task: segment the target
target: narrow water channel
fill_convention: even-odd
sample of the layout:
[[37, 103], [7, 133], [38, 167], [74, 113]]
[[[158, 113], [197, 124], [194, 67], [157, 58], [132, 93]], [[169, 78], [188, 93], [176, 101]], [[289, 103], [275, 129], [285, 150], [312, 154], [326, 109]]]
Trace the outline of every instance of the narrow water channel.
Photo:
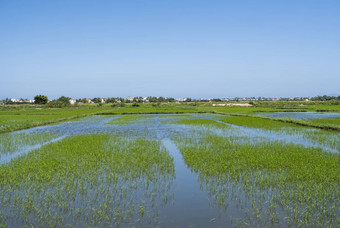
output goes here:
[[176, 175], [176, 179], [174, 181], [174, 200], [172, 205], [167, 206], [160, 211], [160, 220], [162, 224], [166, 224], [166, 227], [175, 227], [181, 224], [181, 227], [207, 227], [218, 226], [216, 218], [219, 214], [218, 210], [211, 207], [209, 201], [207, 194], [203, 192], [197, 179], [197, 175], [191, 172], [185, 163], [181, 154], [176, 145], [169, 139], [162, 139], [163, 144], [174, 158], [174, 162]]
[[[246, 202], [240, 207], [237, 201], [226, 192], [226, 198], [230, 198], [228, 209], [220, 209], [209, 195], [206, 184], [200, 177], [199, 172], [192, 171], [187, 165], [181, 153], [176, 144], [172, 141], [172, 137], [185, 136], [192, 133], [196, 130], [202, 130], [203, 126], [193, 126], [181, 124], [168, 124], [161, 115], [144, 115], [144, 119], [135, 120], [126, 124], [116, 124], [113, 121], [120, 116], [108, 117], [95, 117], [85, 118], [79, 121], [66, 122], [61, 124], [34, 128], [22, 131], [22, 133], [31, 134], [52, 133], [57, 136], [53, 139], [45, 142], [32, 145], [27, 144], [20, 147], [20, 150], [9, 153], [3, 153], [0, 150], [0, 165], [7, 163], [17, 157], [47, 144], [55, 142], [72, 135], [98, 134], [110, 134], [130, 138], [143, 138], [160, 141], [172, 157], [175, 171], [175, 177], [171, 183], [171, 200], [157, 208], [157, 223], [161, 227], [229, 227], [235, 225], [233, 218], [244, 219], [246, 210], [258, 200], [255, 196], [252, 202], [244, 196], [242, 191], [229, 185], [226, 181], [222, 183], [219, 190], [227, 189], [232, 189], [238, 193], [238, 197]], [[251, 140], [256, 140], [256, 137], [261, 137], [265, 140], [272, 140], [291, 143], [320, 147], [329, 151], [333, 151], [333, 149], [305, 139], [300, 136], [277, 133], [259, 129], [255, 129], [229, 124], [212, 117], [194, 114], [190, 117], [209, 119], [224, 124], [230, 128], [213, 129], [207, 128], [212, 134], [221, 134], [221, 136], [242, 136], [247, 137]], [[168, 118], [181, 118], [174, 115]], [[267, 191], [266, 196], [270, 195]]]

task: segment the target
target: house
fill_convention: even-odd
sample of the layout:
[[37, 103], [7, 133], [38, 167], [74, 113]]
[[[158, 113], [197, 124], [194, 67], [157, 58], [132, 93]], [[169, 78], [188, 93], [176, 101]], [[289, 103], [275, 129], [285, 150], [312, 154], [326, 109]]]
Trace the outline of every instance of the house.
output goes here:
[[24, 102], [27, 103], [34, 103], [34, 100], [29, 99], [25, 99]]
[[95, 103], [90, 99], [86, 98], [86, 103]]
[[74, 99], [69, 99], [70, 104], [72, 104], [72, 105], [76, 103], [76, 100]]
[[127, 96], [126, 99], [127, 100], [132, 102], [134, 98], [134, 97]]
[[20, 99], [14, 98], [9, 99], [14, 103], [19, 103], [20, 101]]

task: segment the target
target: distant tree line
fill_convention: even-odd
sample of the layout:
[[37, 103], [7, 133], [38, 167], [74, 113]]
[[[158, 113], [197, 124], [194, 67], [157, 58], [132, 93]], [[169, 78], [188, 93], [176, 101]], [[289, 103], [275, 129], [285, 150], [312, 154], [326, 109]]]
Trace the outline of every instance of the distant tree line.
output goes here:
[[49, 107], [54, 107], [59, 108], [66, 107], [70, 105], [70, 99], [71, 99], [70, 97], [62, 96], [58, 98], [58, 99], [50, 101], [48, 104]]
[[[169, 97], [166, 98], [161, 96], [160, 97], [150, 96], [144, 98], [140, 96], [139, 97], [127, 98], [118, 97], [114, 97], [104, 98], [96, 97], [92, 99], [82, 98], [76, 100], [76, 103], [95, 103], [99, 104], [104, 103], [109, 103], [116, 104], [116, 106], [121, 105], [125, 103], [131, 103], [135, 104], [144, 103], [152, 103], [156, 105], [160, 103], [168, 102], [166, 103], [176, 102], [175, 98]], [[36, 95], [34, 98], [34, 104], [46, 104], [50, 107], [65, 107], [70, 105], [71, 97], [62, 96], [55, 100], [49, 102], [47, 96], [43, 95]], [[237, 97], [232, 99], [222, 99], [218, 98], [210, 99], [198, 99], [186, 98], [179, 100], [182, 102], [207, 102], [212, 101], [212, 102], [235, 101], [251, 101], [255, 100], [260, 101], [270, 101], [273, 99], [269, 98], [260, 97], [256, 99], [255, 97], [247, 98], [239, 98]], [[311, 101], [333, 101], [340, 102], [340, 96], [332, 96], [324, 95], [310, 98]], [[21, 104], [30, 103], [23, 99], [15, 99], [21, 101], [16, 103], [13, 99], [5, 98], [7, 99], [0, 100], [0, 104]], [[280, 98], [279, 101], [298, 101], [305, 100], [305, 98]]]
[[340, 102], [340, 96], [330, 96], [324, 95], [322, 96], [317, 96], [310, 99], [313, 101], [324, 101], [339, 100]]

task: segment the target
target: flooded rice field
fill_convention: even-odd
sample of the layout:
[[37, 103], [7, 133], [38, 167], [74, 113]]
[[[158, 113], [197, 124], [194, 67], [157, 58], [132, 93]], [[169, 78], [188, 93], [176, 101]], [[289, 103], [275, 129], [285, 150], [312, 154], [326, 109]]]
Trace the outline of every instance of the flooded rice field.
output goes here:
[[[237, 117], [208, 114], [173, 115], [148, 115], [94, 116], [75, 121], [29, 129], [0, 135], [0, 225], [12, 227], [23, 226], [39, 226], [76, 227], [93, 226], [104, 227], [239, 227], [340, 226], [340, 133], [298, 126], [263, 119], [254, 121], [251, 117]], [[300, 113], [302, 119], [317, 114]]]
[[279, 118], [284, 118], [299, 119], [303, 120], [314, 119], [324, 119], [329, 118], [340, 117], [340, 113], [332, 113], [328, 112], [324, 113], [316, 112], [277, 112], [273, 113], [261, 113], [258, 115], [263, 116]]

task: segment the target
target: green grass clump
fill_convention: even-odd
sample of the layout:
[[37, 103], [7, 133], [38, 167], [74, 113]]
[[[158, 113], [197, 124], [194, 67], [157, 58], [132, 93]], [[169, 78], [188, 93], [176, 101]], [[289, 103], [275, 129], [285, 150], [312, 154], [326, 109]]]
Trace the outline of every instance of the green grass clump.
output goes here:
[[217, 122], [213, 120], [207, 119], [192, 118], [190, 119], [183, 119], [177, 120], [173, 122], [170, 123], [174, 124], [178, 124], [193, 125], [208, 127], [225, 128], [229, 127], [228, 126], [222, 123]]
[[[311, 127], [307, 127], [296, 125], [297, 124], [282, 121], [278, 121], [274, 119], [269, 118], [246, 116], [229, 116], [225, 117], [217, 117], [222, 121], [228, 123], [246, 127], [253, 128], [261, 129], [269, 131], [273, 131], [281, 134], [290, 135], [295, 135], [296, 137], [300, 137], [317, 143], [324, 146], [330, 147], [336, 149], [340, 151], [340, 135], [332, 131], [325, 130], [321, 129], [314, 129]], [[306, 120], [302, 122], [307, 122]], [[301, 122], [303, 121], [297, 120]]]
[[327, 125], [335, 127], [339, 127], [340, 129], [340, 117], [333, 117], [333, 118], [317, 119], [310, 119], [306, 121], [309, 122], [310, 122], [314, 124]]
[[[81, 104], [73, 105], [62, 108], [51, 108], [47, 105], [0, 105], [0, 133], [7, 132], [44, 125], [56, 123], [63, 121], [76, 119], [90, 115], [101, 114], [146, 114], [189, 113], [210, 113], [233, 114], [253, 114], [261, 112], [274, 112], [297, 111], [325, 111], [340, 112], [340, 105], [335, 105], [328, 102], [255, 102], [255, 106], [247, 107], [228, 106], [222, 107], [214, 106], [209, 102], [185, 102], [181, 103], [141, 103], [139, 107], [133, 107], [132, 104], [124, 104], [124, 108], [119, 105], [113, 107], [112, 104]], [[339, 130], [339, 127], [331, 124], [323, 124], [319, 123], [312, 126], [320, 128]], [[289, 120], [293, 123], [308, 125], [312, 124], [309, 122], [299, 123], [293, 120]]]
[[224, 117], [219, 117], [220, 120], [228, 123], [247, 127], [254, 128], [259, 128], [267, 130], [281, 130], [285, 128], [292, 127], [296, 127], [296, 125], [295, 124], [280, 122], [267, 118], [267, 119], [255, 117], [247, 116], [228, 116]]
[[140, 106], [138, 107], [133, 107], [132, 104], [127, 104], [126, 106], [122, 107], [118, 107], [112, 108], [109, 112], [104, 114], [164, 114], [175, 113], [173, 114], [180, 113], [195, 113], [200, 112], [200, 107], [198, 106], [194, 106], [191, 104], [186, 104], [168, 103], [154, 104], [156, 103], [149, 104], [151, 103], [146, 103], [144, 104], [140, 104]]
[[[340, 224], [337, 218], [340, 212], [340, 163], [340, 153], [328, 153], [316, 148], [306, 148], [302, 146], [292, 144], [272, 143], [240, 143], [236, 138], [211, 135], [198, 138], [181, 137], [174, 138], [183, 155], [185, 161], [190, 168], [199, 175], [200, 180], [214, 201], [216, 205], [227, 210], [229, 205], [236, 201], [244, 208], [241, 221], [254, 225], [261, 226], [284, 224], [292, 226], [335, 226]], [[246, 210], [249, 214], [245, 215]]]
[[1, 154], [5, 154], [14, 152], [22, 148], [27, 146], [31, 146], [37, 144], [41, 144], [45, 142], [49, 141], [57, 137], [57, 135], [52, 133], [39, 133], [35, 134], [29, 133], [17, 133], [15, 134], [11, 133], [8, 133], [0, 135], [0, 156], [1, 158]]
[[4, 219], [2, 225], [9, 226], [65, 226], [70, 223], [79, 226], [104, 226], [124, 224], [126, 226], [142, 224], [155, 221], [154, 217], [157, 212], [157, 208], [168, 201], [171, 195], [168, 191], [174, 177], [174, 169], [173, 160], [160, 142], [138, 138], [130, 138], [98, 134], [67, 137], [60, 141], [49, 144], [18, 158], [7, 164], [0, 166], [0, 202], [1, 206], [0, 213]]
[[122, 116], [109, 122], [108, 124], [117, 124], [126, 125], [134, 123], [135, 124], [141, 121], [142, 120], [147, 120], [148, 118], [148, 116], [142, 115], [126, 115]]
[[63, 121], [76, 119], [95, 114], [99, 112], [103, 112], [107, 109], [97, 107], [89, 108], [83, 107], [85, 108], [61, 108], [57, 109], [43, 108], [34, 109], [32, 108], [28, 109], [10, 110], [4, 110], [0, 111], [0, 133], [7, 132], [39, 126], [56, 123]]

